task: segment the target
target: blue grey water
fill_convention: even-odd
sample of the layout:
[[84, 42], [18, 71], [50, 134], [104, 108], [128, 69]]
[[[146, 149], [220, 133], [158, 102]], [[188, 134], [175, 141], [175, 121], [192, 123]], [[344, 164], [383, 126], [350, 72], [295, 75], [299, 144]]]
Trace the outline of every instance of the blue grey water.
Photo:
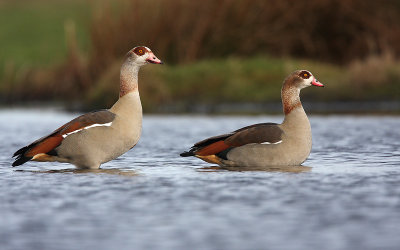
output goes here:
[[58, 163], [29, 163], [12, 169], [10, 157], [15, 150], [51, 131], [76, 116], [64, 112], [30, 110], [1, 110], [0, 117], [0, 249], [172, 249], [176, 250], [197, 249], [400, 249], [400, 116], [310, 116], [313, 133], [313, 151], [303, 167], [275, 169], [237, 169], [223, 170], [194, 158], [181, 158], [178, 154], [200, 139], [239, 128], [246, 125], [266, 121], [281, 122], [282, 116], [145, 116], [142, 138], [136, 147], [118, 159], [105, 164], [102, 171], [85, 172], [73, 171], [74, 166]]

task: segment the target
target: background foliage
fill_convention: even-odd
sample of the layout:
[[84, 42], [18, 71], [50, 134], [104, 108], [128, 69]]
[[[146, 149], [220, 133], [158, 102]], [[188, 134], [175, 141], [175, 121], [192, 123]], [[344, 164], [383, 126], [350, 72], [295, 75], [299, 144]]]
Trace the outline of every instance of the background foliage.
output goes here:
[[6, 1], [0, 3], [1, 41], [4, 52], [0, 65], [3, 69], [1, 75], [0, 96], [2, 103], [18, 103], [38, 100], [42, 101], [63, 100], [70, 105], [77, 103], [84, 108], [102, 107], [111, 105], [117, 98], [119, 68], [127, 51], [137, 45], [148, 45], [167, 66], [147, 66], [141, 71], [140, 88], [145, 111], [160, 111], [164, 105], [176, 105], [182, 111], [189, 111], [194, 104], [279, 101], [279, 91], [282, 81], [287, 74], [298, 68], [310, 69], [329, 89], [323, 91], [307, 90], [303, 96], [309, 101], [400, 100], [400, 1], [344, 0], [277, 1], [269, 0], [213, 0], [193, 1], [173, 0], [89, 1], [85, 2], [60, 0], [56, 1], [41, 0], [36, 2], [24, 1]]

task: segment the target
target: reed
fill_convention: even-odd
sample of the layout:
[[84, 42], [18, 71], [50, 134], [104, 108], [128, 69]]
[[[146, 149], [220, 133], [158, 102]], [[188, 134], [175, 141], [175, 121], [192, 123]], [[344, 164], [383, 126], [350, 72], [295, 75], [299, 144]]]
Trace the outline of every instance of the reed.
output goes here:
[[372, 54], [378, 54], [388, 51], [400, 56], [400, 3], [396, 1], [352, 0], [302, 0], [298, 1], [286, 0], [277, 1], [271, 0], [204, 0], [200, 1], [160, 0], [145, 1], [139, 0], [126, 1], [123, 10], [115, 12], [115, 8], [106, 8], [94, 18], [91, 28], [91, 63], [101, 66], [125, 53], [134, 44], [147, 44], [171, 63], [186, 63], [201, 59], [224, 57], [233, 55], [243, 57], [265, 53], [280, 56], [291, 56], [346, 64], [355, 59], [361, 59]]
[[[330, 95], [307, 91], [303, 96], [312, 100], [359, 100], [386, 99], [395, 100], [399, 97], [396, 88], [400, 82], [400, 2], [392, 0], [381, 2], [370, 0], [280, 0], [209, 0], [195, 1], [173, 0], [122, 0], [118, 1], [103, 1], [94, 9], [90, 29], [89, 50], [84, 50], [77, 45], [76, 23], [65, 22], [66, 43], [69, 51], [64, 62], [45, 68], [19, 68], [10, 63], [5, 64], [3, 82], [0, 87], [0, 97], [3, 102], [15, 102], [35, 100], [66, 100], [70, 103], [84, 99], [84, 107], [106, 106], [114, 101], [113, 90], [117, 91], [118, 70], [124, 54], [135, 45], [143, 44], [151, 48], [168, 66], [143, 70], [141, 89], [145, 110], [154, 110], [157, 106], [173, 102], [189, 105], [193, 101], [207, 103], [275, 100], [281, 81], [289, 71], [295, 68], [306, 68], [313, 71], [330, 86]], [[357, 89], [354, 93], [348, 89]]]

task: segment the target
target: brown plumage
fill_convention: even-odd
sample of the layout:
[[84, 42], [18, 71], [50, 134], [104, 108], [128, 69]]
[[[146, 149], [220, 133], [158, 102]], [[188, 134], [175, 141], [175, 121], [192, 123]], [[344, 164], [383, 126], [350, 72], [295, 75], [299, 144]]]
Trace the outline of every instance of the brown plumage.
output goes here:
[[115, 114], [107, 110], [102, 110], [85, 114], [78, 117], [74, 119], [62, 126], [57, 129], [50, 134], [41, 138], [26, 146], [20, 149], [14, 153], [13, 157], [17, 157], [12, 166], [16, 166], [21, 165], [26, 162], [32, 159], [37, 155], [41, 155], [36, 158], [37, 159], [44, 158], [48, 159], [57, 155], [57, 147], [61, 144], [64, 139], [66, 135], [85, 128], [95, 124], [104, 124], [112, 122], [115, 118]]
[[228, 137], [225, 141], [228, 145], [236, 147], [251, 143], [275, 143], [281, 140], [283, 131], [274, 123], [260, 123], [262, 124], [257, 124], [245, 127], [241, 129], [235, 131], [232, 136]]
[[208, 145], [204, 147], [200, 148], [195, 151], [195, 154], [199, 156], [203, 156], [214, 155], [230, 147], [228, 144], [227, 144], [222, 140], [221, 140]]
[[74, 164], [77, 168], [86, 168], [95, 169], [99, 168], [101, 164], [114, 159], [123, 154], [135, 146], [139, 140], [142, 128], [142, 109], [138, 87], [138, 73], [141, 67], [149, 63], [156, 64], [162, 64], [162, 61], [157, 58], [149, 48], [142, 46], [134, 48], [128, 52], [120, 72], [120, 92], [118, 101], [109, 109], [94, 112], [83, 115], [71, 121], [57, 129], [50, 134], [20, 149], [12, 156], [16, 158], [12, 166], [18, 166], [30, 160], [37, 161], [56, 161]]
[[289, 75], [285, 80], [283, 84], [281, 94], [284, 114], [285, 118], [282, 124], [266, 123], [257, 124], [245, 127], [230, 133], [208, 138], [197, 143], [188, 151], [181, 154], [182, 157], [193, 156], [197, 157], [207, 162], [214, 163], [224, 166], [253, 166], [276, 165], [299, 165], [307, 158], [311, 150], [311, 130], [309, 122], [301, 103], [299, 95], [301, 89], [313, 85], [323, 87], [309, 71], [303, 70], [298, 70]]
[[199, 156], [216, 155], [230, 148], [237, 147], [248, 144], [253, 143], [275, 143], [281, 140], [281, 136], [283, 132], [276, 124], [272, 123], [262, 123], [260, 124], [256, 124], [242, 128], [228, 134], [211, 137], [197, 143], [187, 152], [182, 153], [181, 156]]

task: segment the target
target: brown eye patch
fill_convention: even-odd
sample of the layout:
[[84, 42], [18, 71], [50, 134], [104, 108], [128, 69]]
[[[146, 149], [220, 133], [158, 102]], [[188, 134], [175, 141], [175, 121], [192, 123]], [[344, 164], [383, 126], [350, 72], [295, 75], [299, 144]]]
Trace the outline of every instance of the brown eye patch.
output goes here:
[[135, 47], [133, 51], [136, 55], [141, 56], [143, 55], [147, 52], [149, 51], [144, 47], [136, 47], [136, 49]]
[[308, 79], [309, 78], [311, 74], [307, 71], [301, 71], [299, 75], [300, 77], [304, 79]]

